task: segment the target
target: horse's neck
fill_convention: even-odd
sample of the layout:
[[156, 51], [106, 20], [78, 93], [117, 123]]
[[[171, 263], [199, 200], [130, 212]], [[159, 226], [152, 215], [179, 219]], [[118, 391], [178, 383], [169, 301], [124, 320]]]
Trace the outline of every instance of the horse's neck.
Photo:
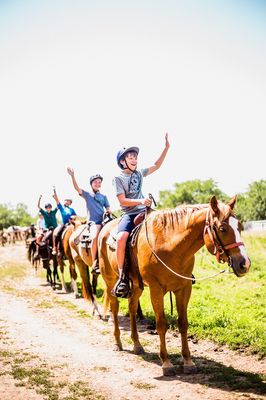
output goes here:
[[164, 232], [164, 241], [168, 247], [170, 252], [176, 252], [177, 256], [182, 256], [182, 255], [190, 257], [194, 255], [204, 244], [204, 240], [203, 235], [208, 207], [203, 207], [203, 208], [193, 212], [193, 215], [191, 215], [188, 222], [186, 224], [185, 220], [179, 224], [175, 223], [172, 227], [172, 233], [169, 229]]

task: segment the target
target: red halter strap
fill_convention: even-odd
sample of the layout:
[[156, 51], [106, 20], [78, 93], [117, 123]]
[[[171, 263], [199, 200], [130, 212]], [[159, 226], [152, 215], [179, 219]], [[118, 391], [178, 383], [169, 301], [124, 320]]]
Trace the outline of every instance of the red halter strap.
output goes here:
[[222, 246], [224, 247], [222, 248], [226, 250], [229, 249], [235, 248], [237, 247], [244, 246], [244, 243], [242, 242], [234, 242], [234, 243]]

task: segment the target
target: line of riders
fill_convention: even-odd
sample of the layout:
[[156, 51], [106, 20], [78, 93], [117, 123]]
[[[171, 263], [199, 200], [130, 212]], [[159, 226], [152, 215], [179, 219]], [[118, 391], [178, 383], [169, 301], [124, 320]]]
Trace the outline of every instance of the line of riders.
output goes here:
[[[138, 161], [139, 148], [135, 146], [131, 147], [124, 147], [118, 151], [116, 158], [120, 173], [114, 177], [113, 182], [117, 197], [121, 207], [122, 214], [118, 224], [116, 240], [116, 257], [119, 274], [118, 279], [113, 289], [112, 294], [116, 297], [126, 298], [130, 296], [130, 288], [129, 275], [127, 270], [125, 256], [128, 239], [137, 222], [142, 220], [137, 216], [144, 213], [146, 209], [151, 207], [152, 203], [152, 197], [144, 197], [142, 190], [143, 178], [151, 174], [160, 168], [165, 158], [169, 148], [168, 134], [166, 132], [164, 149], [159, 157], [152, 166], [142, 169], [137, 169]], [[100, 192], [103, 179], [101, 175], [97, 174], [90, 177], [90, 181], [91, 191], [86, 191], [78, 185], [73, 168], [68, 167], [67, 171], [71, 178], [73, 186], [79, 195], [85, 200], [87, 212], [87, 225], [93, 233], [90, 238], [90, 247], [92, 262], [92, 273], [96, 275], [100, 273], [98, 258], [98, 237], [103, 224], [115, 218], [111, 210], [107, 196]], [[37, 224], [38, 234], [36, 240], [37, 245], [41, 242], [44, 236], [49, 239], [52, 245], [52, 254], [55, 255], [63, 256], [62, 237], [66, 227], [70, 224], [75, 225], [75, 221], [77, 217], [76, 213], [72, 205], [72, 200], [67, 197], [61, 205], [61, 203], [54, 186], [53, 197], [57, 206], [53, 208], [51, 203], [46, 203], [42, 209], [41, 204], [42, 194], [38, 199], [39, 217]], [[62, 219], [62, 224], [58, 226], [56, 214], [59, 209]]]

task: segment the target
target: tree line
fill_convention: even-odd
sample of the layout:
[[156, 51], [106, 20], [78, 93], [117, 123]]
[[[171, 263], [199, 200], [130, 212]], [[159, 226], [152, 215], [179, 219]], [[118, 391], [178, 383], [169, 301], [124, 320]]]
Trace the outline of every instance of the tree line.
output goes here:
[[1, 230], [10, 226], [29, 226], [32, 222], [33, 218], [32, 217], [28, 211], [28, 206], [23, 203], [19, 203], [15, 206], [13, 206], [9, 204], [0, 204], [0, 230]]
[[[211, 197], [214, 195], [220, 200], [226, 202], [230, 197], [219, 189], [215, 181], [211, 179], [205, 180], [197, 180], [186, 181], [181, 183], [175, 183], [173, 189], [161, 191], [159, 193], [158, 208], [174, 208], [180, 205], [189, 204], [202, 204], [209, 203]], [[260, 180], [250, 184], [247, 191], [238, 195], [235, 212], [242, 223], [251, 220], [266, 220], [266, 180]], [[0, 204], [0, 229], [6, 228], [10, 226], [29, 226], [32, 222], [33, 218], [30, 214], [27, 206], [23, 203], [18, 203], [15, 207], [8, 204]]]
[[[219, 189], [216, 183], [212, 179], [204, 180], [200, 180], [195, 180], [187, 181], [180, 183], [175, 183], [173, 190], [168, 190], [160, 191], [158, 205], [161, 208], [172, 208], [186, 204], [202, 204], [209, 203], [211, 197], [214, 195], [220, 200], [226, 202], [231, 198]], [[266, 180], [252, 182], [248, 187], [248, 189], [245, 193], [237, 194], [237, 201], [235, 211], [237, 216], [242, 223], [251, 220], [266, 220]]]

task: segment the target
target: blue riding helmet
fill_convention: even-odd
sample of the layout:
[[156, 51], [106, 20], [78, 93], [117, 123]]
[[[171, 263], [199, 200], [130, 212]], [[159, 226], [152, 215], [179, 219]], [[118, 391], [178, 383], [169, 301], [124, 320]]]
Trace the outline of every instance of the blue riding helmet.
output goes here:
[[99, 174], [97, 174], [92, 176], [91, 175], [89, 182], [90, 180], [90, 184], [92, 184], [93, 181], [97, 179], [101, 179], [99, 180], [103, 181], [103, 177]]
[[134, 152], [139, 153], [139, 148], [135, 146], [131, 146], [133, 147], [124, 147], [118, 151], [116, 159], [117, 159], [117, 163], [119, 167], [119, 168], [123, 169], [123, 167], [121, 163], [120, 162], [122, 158], [127, 154], [125, 153]]

